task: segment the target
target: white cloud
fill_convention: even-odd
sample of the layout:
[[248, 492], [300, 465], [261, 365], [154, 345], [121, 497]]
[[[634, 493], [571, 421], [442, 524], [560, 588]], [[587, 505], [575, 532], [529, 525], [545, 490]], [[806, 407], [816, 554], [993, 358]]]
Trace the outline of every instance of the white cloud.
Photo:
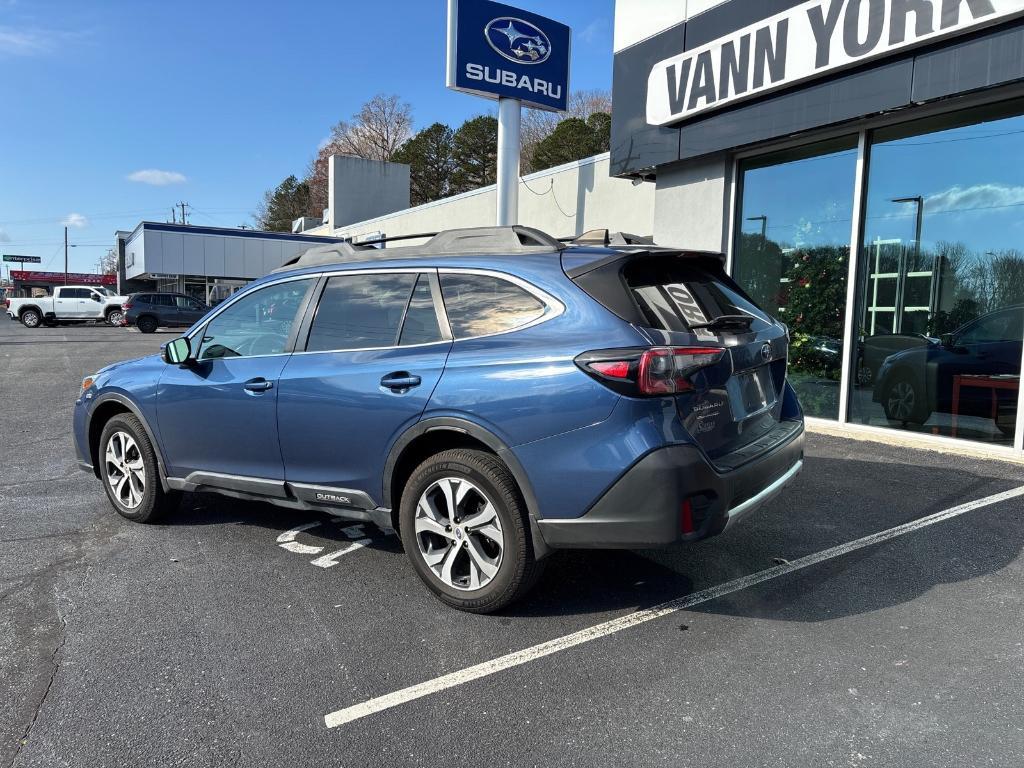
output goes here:
[[4, 230], [0, 227], [0, 242], [11, 242], [11, 238], [9, 234]]
[[925, 202], [926, 213], [933, 213], [955, 211], [966, 212], [978, 209], [988, 209], [1024, 205], [1024, 186], [1012, 186], [988, 183], [964, 187], [956, 185], [944, 191], [928, 196]]
[[605, 18], [601, 17], [596, 19], [591, 22], [578, 33], [578, 38], [583, 42], [587, 44], [593, 44], [601, 38], [609, 28], [609, 21]]
[[70, 32], [58, 30], [35, 28], [19, 28], [0, 24], [0, 55], [17, 56], [34, 56], [48, 54], [63, 47], [72, 42], [85, 38], [88, 34], [84, 32]]
[[0, 26], [0, 53], [15, 56], [29, 56], [48, 53], [53, 47], [53, 42], [46, 34], [37, 30], [21, 30], [5, 26]]
[[83, 228], [88, 226], [89, 224], [88, 218], [79, 213], [71, 212], [62, 222], [62, 224], [67, 227], [78, 228]]
[[126, 178], [130, 181], [156, 186], [164, 186], [185, 183], [187, 180], [186, 176], [179, 172], [154, 169], [144, 169], [129, 174]]

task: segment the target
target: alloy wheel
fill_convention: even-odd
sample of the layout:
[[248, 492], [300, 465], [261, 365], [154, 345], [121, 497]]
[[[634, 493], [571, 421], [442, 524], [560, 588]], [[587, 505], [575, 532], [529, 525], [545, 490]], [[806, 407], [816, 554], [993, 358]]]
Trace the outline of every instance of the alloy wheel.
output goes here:
[[40, 323], [40, 317], [35, 311], [27, 311], [22, 316], [23, 323], [26, 327], [33, 328], [37, 327]]
[[112, 326], [120, 326], [123, 321], [123, 313], [115, 310], [109, 313], [108, 318], [108, 323]]
[[145, 467], [141, 452], [134, 438], [126, 432], [118, 431], [110, 435], [105, 454], [105, 464], [107, 479], [115, 497], [121, 505], [128, 509], [136, 509], [144, 499], [146, 483]]
[[485, 587], [498, 574], [504, 550], [504, 537], [499, 516], [494, 505], [479, 488], [464, 478], [444, 477], [432, 483], [421, 496], [417, 504], [414, 523], [416, 539], [421, 557], [434, 574], [447, 586], [461, 591], [474, 591]]
[[895, 420], [908, 420], [914, 412], [916, 404], [916, 394], [912, 385], [906, 381], [898, 381], [889, 389], [888, 406], [888, 415]]

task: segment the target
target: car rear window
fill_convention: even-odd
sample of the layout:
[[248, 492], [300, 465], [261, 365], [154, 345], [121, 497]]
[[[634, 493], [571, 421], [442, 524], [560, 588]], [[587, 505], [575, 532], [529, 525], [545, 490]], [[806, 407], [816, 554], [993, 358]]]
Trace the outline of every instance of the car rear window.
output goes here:
[[770, 323], [764, 312], [723, 280], [707, 271], [675, 257], [638, 260], [626, 265], [623, 274], [627, 287], [649, 325], [654, 328], [669, 331], [689, 331], [694, 326], [710, 322], [719, 317], [730, 315], [748, 315]]
[[524, 289], [506, 280], [488, 275], [451, 273], [440, 275], [443, 298], [453, 335], [457, 339], [476, 337], [506, 332], [529, 324], [544, 316], [547, 308], [542, 301]]

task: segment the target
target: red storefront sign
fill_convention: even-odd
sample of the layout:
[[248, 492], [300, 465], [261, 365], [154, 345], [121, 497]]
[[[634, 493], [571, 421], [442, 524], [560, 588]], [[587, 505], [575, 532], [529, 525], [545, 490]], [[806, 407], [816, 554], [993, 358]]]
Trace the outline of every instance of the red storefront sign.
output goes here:
[[[65, 272], [48, 272], [12, 270], [10, 274], [13, 281], [61, 284], [65, 284]], [[80, 285], [116, 285], [117, 281], [116, 275], [102, 275], [90, 273], [67, 273], [67, 284]]]

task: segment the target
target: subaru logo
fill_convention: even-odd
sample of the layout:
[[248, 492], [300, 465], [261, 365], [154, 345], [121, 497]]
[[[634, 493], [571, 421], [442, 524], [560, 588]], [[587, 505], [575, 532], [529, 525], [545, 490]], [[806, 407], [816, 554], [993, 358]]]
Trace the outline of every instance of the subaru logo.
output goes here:
[[514, 62], [528, 64], [539, 64], [547, 61], [551, 54], [551, 44], [547, 35], [533, 24], [514, 17], [499, 17], [488, 23], [483, 33], [491, 47], [504, 58]]
[[773, 355], [773, 351], [771, 343], [765, 343], [760, 350], [760, 354], [762, 358], [765, 362], [771, 362]]
[[463, 538], [463, 534], [461, 530], [457, 528], [455, 531], [456, 538], [461, 540]]

